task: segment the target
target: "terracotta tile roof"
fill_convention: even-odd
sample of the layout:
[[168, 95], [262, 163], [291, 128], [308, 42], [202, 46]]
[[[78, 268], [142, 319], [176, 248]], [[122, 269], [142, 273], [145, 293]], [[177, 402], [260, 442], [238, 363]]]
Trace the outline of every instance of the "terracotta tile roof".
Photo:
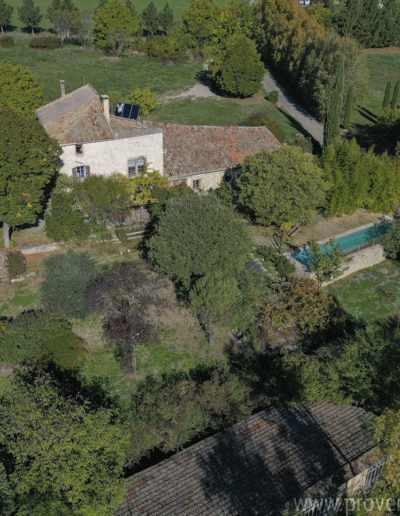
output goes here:
[[62, 144], [85, 143], [83, 142], [97, 141], [114, 138], [109, 124], [104, 115], [97, 93], [91, 85], [88, 84], [40, 108], [36, 112], [38, 118], [50, 136], [56, 139]]
[[127, 479], [128, 489], [124, 503], [116, 512], [116, 516], [194, 516], [217, 515], [234, 516], [277, 515], [289, 501], [299, 497], [305, 492], [321, 495], [322, 487], [340, 485], [357, 474], [376, 461], [374, 448], [376, 443], [367, 436], [363, 428], [363, 423], [371, 418], [372, 414], [353, 406], [340, 406], [333, 403], [325, 402], [308, 404], [290, 408], [274, 408], [263, 411], [237, 424], [178, 453], [168, 460], [138, 473]]
[[141, 121], [128, 120], [115, 117], [111, 117], [111, 125], [114, 133], [127, 136], [140, 128], [162, 128], [164, 134], [163, 138], [164, 144], [164, 170], [167, 175], [172, 178], [190, 174], [230, 169], [241, 165], [248, 155], [259, 152], [264, 149], [275, 150], [280, 146], [279, 142], [266, 127], [212, 126], [191, 126], [175, 124], [164, 124], [145, 120]]

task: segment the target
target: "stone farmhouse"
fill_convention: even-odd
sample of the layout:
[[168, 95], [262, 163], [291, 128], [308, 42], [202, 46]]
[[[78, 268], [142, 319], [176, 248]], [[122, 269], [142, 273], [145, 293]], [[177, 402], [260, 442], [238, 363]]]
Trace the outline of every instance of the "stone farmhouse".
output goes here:
[[172, 186], [183, 182], [195, 190], [208, 190], [217, 187], [224, 175], [231, 173], [238, 174], [246, 157], [264, 149], [275, 150], [281, 145], [266, 127], [187, 126], [176, 124], [165, 124], [144, 120], [121, 119], [110, 114], [109, 98], [105, 95], [99, 96], [92, 85], [88, 84], [66, 94], [63, 87], [61, 97], [37, 110], [36, 115], [49, 135], [59, 142], [63, 150], [60, 172], [79, 178], [86, 178], [89, 174], [106, 175], [118, 173], [133, 177], [139, 175], [147, 166], [149, 170], [156, 170], [167, 178]]
[[374, 484], [384, 464], [377, 451], [376, 444], [366, 431], [365, 425], [374, 415], [356, 406], [341, 406], [328, 401], [297, 406], [266, 409], [218, 433], [191, 446], [158, 464], [137, 473], [127, 479], [127, 492], [125, 500], [116, 512], [116, 516], [260, 516], [290, 514], [301, 514], [311, 516], [331, 514], [323, 504], [335, 500], [338, 495], [350, 496]]

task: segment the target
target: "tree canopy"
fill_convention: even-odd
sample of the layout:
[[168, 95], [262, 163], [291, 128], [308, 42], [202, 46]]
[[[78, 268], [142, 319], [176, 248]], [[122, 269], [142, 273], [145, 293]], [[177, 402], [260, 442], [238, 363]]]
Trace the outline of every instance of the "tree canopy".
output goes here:
[[265, 150], [246, 159], [243, 169], [243, 173], [237, 181], [239, 193], [239, 204], [245, 213], [246, 213], [258, 223], [265, 225], [273, 225], [279, 227], [286, 223], [304, 223], [309, 219], [315, 209], [323, 204], [327, 185], [323, 177], [323, 172], [318, 165], [314, 156], [304, 153], [299, 147], [289, 146], [284, 146], [273, 152]]
[[43, 91], [36, 77], [25, 67], [19, 64], [15, 65], [8, 62], [0, 61], [0, 106], [12, 108], [20, 113], [33, 116], [33, 112], [44, 103]]
[[225, 206], [215, 196], [183, 196], [169, 199], [164, 210], [160, 215], [154, 233], [148, 243], [149, 257], [158, 270], [167, 274], [176, 285], [179, 292], [191, 303], [211, 340], [212, 336], [210, 323], [214, 319], [223, 318], [241, 298], [238, 282], [248, 256], [250, 245], [249, 235], [244, 223], [231, 209]]
[[225, 43], [221, 45], [217, 52], [214, 53], [213, 60], [211, 67], [211, 75], [218, 87], [224, 92], [230, 95], [240, 97], [247, 97], [252, 95], [257, 92], [260, 86], [264, 71], [264, 67], [254, 41], [241, 34], [236, 34], [229, 37]]
[[19, 511], [31, 514], [55, 514], [106, 515], [119, 506], [124, 494], [124, 482], [122, 478], [126, 442], [126, 433], [112, 409], [100, 408], [93, 410], [85, 400], [74, 396], [63, 396], [49, 375], [43, 374], [27, 381], [18, 376], [0, 402], [0, 415], [2, 423], [0, 430], [0, 443], [13, 460], [13, 470], [9, 477], [11, 485], [16, 495]]
[[3, 35], [6, 28], [10, 25], [13, 12], [14, 8], [3, 0], [0, 0], [0, 27], [2, 35]]
[[[4, 240], [6, 248], [9, 244], [9, 227], [13, 228], [25, 224], [32, 224], [36, 222], [38, 214], [42, 211], [45, 198], [45, 191], [56, 173], [61, 149], [57, 142], [49, 137], [39, 122], [34, 118], [24, 116], [7, 107], [2, 107], [0, 111], [0, 118], [2, 122], [2, 129], [0, 133], [0, 154], [2, 158], [0, 165], [0, 221], [3, 222]], [[0, 83], [2, 79], [0, 74]]]
[[110, 0], [96, 10], [95, 19], [95, 40], [96, 46], [119, 57], [135, 35], [139, 28], [139, 23], [136, 17], [132, 15], [131, 10], [120, 0]]
[[18, 9], [18, 14], [21, 21], [25, 26], [30, 28], [32, 32], [32, 35], [34, 35], [34, 30], [38, 28], [43, 16], [40, 11], [40, 7], [35, 5], [33, 0], [23, 0], [22, 5]]

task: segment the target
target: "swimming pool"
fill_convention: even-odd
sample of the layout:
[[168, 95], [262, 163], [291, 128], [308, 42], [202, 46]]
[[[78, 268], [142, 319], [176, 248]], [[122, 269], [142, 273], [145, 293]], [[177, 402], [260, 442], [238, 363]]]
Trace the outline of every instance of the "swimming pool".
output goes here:
[[[384, 221], [374, 225], [345, 235], [334, 240], [334, 243], [339, 244], [342, 250], [347, 254], [355, 251], [361, 248], [367, 247], [374, 244], [375, 240], [385, 235], [391, 226], [389, 222]], [[308, 248], [302, 248], [291, 253], [291, 257], [295, 259], [302, 264], [308, 267], [312, 260], [310, 253]], [[329, 251], [329, 245], [328, 247], [328, 253]]]

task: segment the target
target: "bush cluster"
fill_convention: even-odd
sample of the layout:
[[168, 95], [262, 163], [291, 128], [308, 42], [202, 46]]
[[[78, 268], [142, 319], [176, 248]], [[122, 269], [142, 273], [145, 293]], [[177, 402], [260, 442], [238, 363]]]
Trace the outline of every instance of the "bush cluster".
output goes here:
[[50, 36], [36, 36], [32, 37], [29, 44], [31, 48], [38, 49], [48, 50], [58, 48], [60, 47], [60, 43], [58, 39], [54, 37]]
[[0, 47], [3, 48], [12, 48], [16, 46], [17, 46], [17, 42], [10, 36], [9, 35], [5, 35], [1, 37], [0, 38]]
[[279, 277], [283, 279], [286, 279], [295, 273], [295, 265], [286, 257], [279, 253], [279, 252], [276, 248], [272, 246], [263, 245], [258, 247], [257, 252], [263, 259], [266, 262], [271, 264], [275, 269]]
[[7, 254], [6, 259], [6, 263], [8, 275], [9, 279], [13, 279], [17, 278], [21, 276], [25, 273], [27, 269], [26, 264], [26, 260], [23, 254], [19, 251], [12, 251]]

